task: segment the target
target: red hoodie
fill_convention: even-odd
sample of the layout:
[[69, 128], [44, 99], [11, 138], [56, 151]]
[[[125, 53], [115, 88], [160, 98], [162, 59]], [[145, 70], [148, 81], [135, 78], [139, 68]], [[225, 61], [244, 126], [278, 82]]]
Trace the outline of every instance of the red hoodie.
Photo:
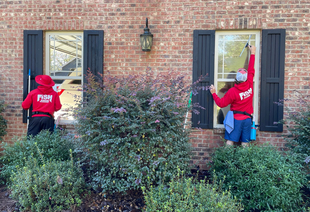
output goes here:
[[[244, 82], [239, 84], [235, 84], [234, 87], [230, 88], [223, 97], [224, 98], [219, 98], [216, 93], [212, 94], [214, 100], [217, 105], [222, 108], [227, 106], [231, 103], [230, 110], [233, 111], [240, 111], [244, 112], [244, 111], [250, 114], [254, 113], [253, 112], [253, 98], [254, 94], [253, 87], [253, 80], [255, 72], [254, 66], [255, 60], [255, 56], [254, 54], [250, 56], [250, 59], [248, 67], [248, 72], [247, 81]], [[234, 114], [234, 118], [238, 120], [243, 120], [248, 118], [250, 117], [242, 114]]]
[[[51, 114], [53, 116], [54, 112], [60, 110], [62, 106], [60, 102], [60, 99], [58, 94], [54, 91], [52, 87], [42, 86], [38, 86], [38, 88], [30, 92], [25, 99], [22, 104], [23, 109], [28, 110], [30, 107], [32, 103], [33, 107], [33, 112], [37, 111], [42, 112], [47, 112]], [[31, 117], [47, 116], [49, 115], [40, 114], [36, 114]]]

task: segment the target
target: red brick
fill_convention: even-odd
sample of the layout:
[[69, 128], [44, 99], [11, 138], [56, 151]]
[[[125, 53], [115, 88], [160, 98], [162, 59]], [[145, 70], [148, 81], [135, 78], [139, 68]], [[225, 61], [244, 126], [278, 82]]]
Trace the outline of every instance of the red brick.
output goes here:
[[[14, 135], [21, 135], [26, 133], [26, 124], [22, 124], [22, 116], [13, 116], [21, 113], [22, 92], [23, 46], [23, 29], [32, 30], [38, 29], [47, 30], [84, 30], [101, 29], [105, 31], [104, 62], [104, 71], [108, 71], [115, 76], [143, 72], [146, 66], [164, 72], [170, 69], [187, 72], [190, 82], [192, 75], [193, 29], [214, 30], [264, 29], [285, 28], [287, 33], [286, 39], [285, 82], [285, 96], [292, 94], [295, 88], [309, 95], [310, 91], [305, 86], [309, 85], [310, 62], [309, 60], [310, 52], [309, 48], [310, 32], [308, 24], [310, 20], [309, 1], [305, 0], [291, 0], [282, 5], [279, 1], [198, 1], [172, 0], [159, 2], [155, 0], [142, 0], [138, 2], [133, 0], [115, 2], [111, 0], [103, 1], [85, 1], [61, 0], [56, 4], [49, 1], [25, 1], [11, 1], [13, 4], [0, 4], [0, 13], [2, 18], [0, 22], [0, 42], [1, 46], [0, 57], [0, 92], [5, 94], [4, 99], [6, 103], [15, 107], [12, 117], [4, 114], [8, 122], [8, 135], [4, 138], [8, 143]], [[223, 133], [216, 133], [212, 130], [194, 130], [192, 139], [193, 145], [201, 146], [196, 155], [203, 155], [207, 157], [210, 149], [223, 144]], [[146, 17], [148, 16], [150, 31], [155, 36], [151, 53], [142, 53], [139, 41], [139, 35], [143, 33]], [[281, 133], [258, 132], [258, 143], [270, 142], [282, 148], [284, 141], [278, 137]], [[206, 166], [204, 159], [200, 157], [193, 160], [203, 167]], [[297, 103], [293, 102], [287, 105], [292, 108], [298, 108]], [[13, 86], [9, 80], [14, 80]]]

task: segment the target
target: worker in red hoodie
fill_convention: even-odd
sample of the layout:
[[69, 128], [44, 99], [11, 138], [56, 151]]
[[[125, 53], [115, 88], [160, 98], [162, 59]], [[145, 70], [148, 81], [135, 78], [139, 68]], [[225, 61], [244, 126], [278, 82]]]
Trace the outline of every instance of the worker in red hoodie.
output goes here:
[[41, 85], [36, 89], [31, 91], [23, 102], [22, 105], [23, 109], [28, 110], [32, 106], [33, 110], [32, 111], [32, 118], [29, 124], [28, 129], [27, 136], [34, 136], [38, 134], [42, 130], [48, 130], [53, 133], [54, 129], [54, 112], [60, 110], [62, 106], [60, 102], [59, 95], [52, 88], [55, 84], [51, 77], [47, 75], [39, 75], [35, 77], [35, 81]]
[[231, 103], [230, 109], [232, 116], [232, 120], [226, 120], [226, 122], [233, 122], [233, 129], [228, 131], [225, 126], [225, 138], [227, 141], [227, 145], [232, 145], [236, 142], [241, 141], [243, 146], [247, 146], [250, 141], [250, 136], [252, 119], [253, 109], [253, 98], [254, 94], [253, 89], [253, 80], [255, 72], [254, 66], [255, 60], [255, 55], [256, 47], [248, 45], [251, 53], [248, 69], [240, 68], [236, 74], [235, 85], [226, 92], [223, 98], [219, 98], [213, 85], [210, 86], [210, 91], [216, 104], [222, 108], [227, 106]]

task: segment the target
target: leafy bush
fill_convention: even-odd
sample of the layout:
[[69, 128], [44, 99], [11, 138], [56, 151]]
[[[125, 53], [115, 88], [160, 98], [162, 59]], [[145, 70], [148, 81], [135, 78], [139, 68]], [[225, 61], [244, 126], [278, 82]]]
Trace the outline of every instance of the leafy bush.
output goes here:
[[[27, 137], [19, 138], [14, 138], [11, 144], [6, 143], [2, 143], [2, 149], [3, 149], [1, 153], [0, 162], [2, 165], [0, 168], [0, 177], [10, 184], [9, 180], [12, 173], [12, 171], [16, 170], [16, 166], [22, 167], [25, 166], [25, 162], [29, 156], [31, 156], [38, 159], [40, 157], [36, 147], [34, 144], [37, 143], [38, 148], [41, 150], [43, 156], [48, 160], [58, 160], [63, 161], [70, 160], [69, 150], [73, 148], [72, 137], [68, 134], [64, 136], [60, 131], [56, 131], [52, 134], [47, 131], [41, 131], [37, 136], [27, 139]], [[39, 164], [42, 163], [38, 160]]]
[[45, 162], [41, 154], [43, 166], [35, 157], [29, 157], [26, 161], [25, 167], [19, 168], [13, 174], [11, 178], [12, 183], [9, 187], [12, 191], [11, 196], [18, 201], [21, 206], [21, 211], [30, 210], [34, 212], [49, 211], [60, 211], [68, 209], [73, 209], [82, 203], [81, 195], [84, 187], [84, 179], [82, 175], [82, 171], [75, 166], [71, 155], [71, 161], [60, 161], [50, 160]]
[[[284, 121], [281, 121], [285, 124], [286, 122], [289, 132], [289, 133], [287, 137], [288, 145], [286, 145], [295, 152], [297, 153], [301, 153], [306, 155], [310, 155], [310, 105], [309, 98], [306, 96], [299, 94], [297, 94], [294, 99], [290, 100], [296, 102], [298, 102], [300, 106], [299, 108], [294, 110], [290, 108], [287, 108], [288, 112], [288, 115]], [[287, 99], [286, 102], [291, 101], [289, 100]]]
[[189, 169], [190, 153], [189, 130], [183, 128], [185, 114], [187, 110], [189, 91], [190, 87], [185, 87], [184, 76], [173, 78], [169, 75], [155, 77], [149, 73], [141, 76], [129, 76], [121, 78], [104, 76], [104, 85], [95, 82], [95, 76], [89, 74], [86, 89], [88, 102], [81, 105], [75, 113], [77, 123], [76, 128], [81, 138], [81, 145], [78, 151], [82, 159], [81, 164], [87, 165], [88, 174], [92, 187], [96, 189], [99, 185], [104, 191], [120, 192], [132, 189], [136, 189], [145, 184], [148, 176], [154, 184], [161, 180], [165, 162], [168, 164], [167, 173], [169, 177], [175, 175], [177, 165], [183, 170]]
[[2, 113], [4, 112], [5, 108], [5, 106], [4, 101], [0, 101], [0, 141], [1, 141], [3, 136], [6, 135], [7, 122], [1, 114]]
[[[287, 142], [286, 145], [292, 152], [297, 154], [298, 160], [304, 167], [306, 169], [308, 181], [310, 181], [310, 122], [310, 106], [309, 97], [301, 94], [297, 92], [295, 98], [291, 99], [286, 99], [286, 102], [293, 101], [299, 103], [299, 108], [294, 110], [288, 107], [287, 106], [288, 115], [286, 119], [281, 122], [287, 125], [288, 131], [289, 133], [285, 137]], [[307, 183], [308, 188], [310, 188], [310, 184]]]
[[301, 169], [301, 165], [297, 163], [295, 155], [283, 155], [276, 149], [270, 145], [258, 146], [252, 145], [244, 148], [240, 147], [235, 148], [227, 146], [216, 149], [216, 150], [212, 158], [211, 168], [221, 181], [225, 178], [223, 186], [224, 189], [230, 189], [231, 193], [239, 199], [241, 200], [246, 210], [258, 209], [264, 211], [297, 211], [302, 200], [302, 196], [300, 190], [305, 180], [305, 176]]
[[151, 212], [155, 211], [172, 212], [176, 211], [181, 212], [221, 212], [219, 211], [228, 212], [234, 212], [241, 211], [242, 207], [240, 203], [236, 198], [232, 198], [231, 192], [227, 191], [222, 191], [220, 185], [216, 184], [209, 184], [202, 180], [200, 182], [196, 182], [192, 178], [178, 177], [176, 180], [172, 179], [167, 185], [161, 184], [157, 187], [150, 187], [150, 189], [142, 188], [144, 194], [146, 206], [146, 210]]

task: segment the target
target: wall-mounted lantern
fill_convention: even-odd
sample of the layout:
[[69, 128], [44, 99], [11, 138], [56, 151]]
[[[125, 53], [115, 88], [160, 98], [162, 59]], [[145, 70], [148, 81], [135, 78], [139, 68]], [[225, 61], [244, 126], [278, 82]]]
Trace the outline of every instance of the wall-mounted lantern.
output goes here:
[[142, 51], [147, 51], [147, 52], [151, 51], [151, 49], [153, 41], [153, 36], [149, 30], [148, 25], [148, 20], [146, 17], [146, 28], [144, 28], [144, 34], [140, 34], [140, 40]]

